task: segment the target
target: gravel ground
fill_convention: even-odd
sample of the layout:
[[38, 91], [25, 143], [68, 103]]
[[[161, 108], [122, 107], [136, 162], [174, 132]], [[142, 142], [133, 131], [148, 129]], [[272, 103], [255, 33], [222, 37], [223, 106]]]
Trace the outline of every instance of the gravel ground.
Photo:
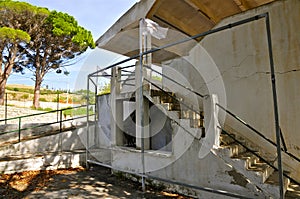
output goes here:
[[[48, 122], [53, 122], [57, 121], [57, 113], [49, 113], [47, 114], [43, 114], [41, 115], [28, 117], [22, 118], [22, 124], [27, 123], [44, 123], [45, 121]], [[42, 113], [46, 111], [31, 110], [33, 109], [27, 108], [20, 108], [12, 106], [9, 106], [7, 112], [7, 118], [12, 118], [29, 115], [33, 114]], [[4, 119], [5, 117], [5, 108], [4, 106], [0, 106], [0, 119]], [[10, 120], [6, 123], [11, 124], [18, 124], [19, 120], [17, 119], [13, 119], [15, 120]], [[3, 125], [4, 123], [5, 122], [0, 122], [0, 125]]]
[[32, 171], [9, 175], [0, 175], [0, 198], [6, 198], [4, 199], [15, 198], [34, 199], [38, 198], [49, 199], [68, 199], [95, 198], [116, 199], [135, 198], [133, 199], [146, 198], [175, 198], [184, 199], [188, 198], [177, 194], [165, 192], [161, 190], [154, 189], [148, 186], [147, 185], [147, 190], [144, 194], [141, 190], [141, 184], [111, 174], [109, 169], [98, 166], [94, 166], [89, 170], [85, 170], [82, 168], [78, 169], [74, 169], [51, 171]]

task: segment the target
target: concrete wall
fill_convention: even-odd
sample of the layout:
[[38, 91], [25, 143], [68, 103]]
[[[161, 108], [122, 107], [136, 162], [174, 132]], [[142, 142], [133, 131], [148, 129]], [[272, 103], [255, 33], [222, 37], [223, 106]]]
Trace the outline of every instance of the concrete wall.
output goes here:
[[[68, 131], [60, 133], [39, 138], [21, 142], [19, 143], [9, 145], [0, 148], [0, 157], [15, 155], [20, 156], [20, 155], [37, 154], [50, 153], [63, 151], [67, 151], [84, 150], [86, 145], [86, 139], [87, 135], [86, 127], [83, 127]], [[95, 142], [94, 130], [94, 126], [90, 126], [90, 132], [89, 141], [92, 146]]]
[[[146, 151], [144, 155], [145, 159], [145, 172], [149, 175], [165, 179], [173, 180], [179, 182], [213, 189], [217, 190], [221, 190], [248, 196], [254, 198], [263, 198], [263, 195], [256, 190], [255, 186], [247, 181], [243, 175], [239, 173], [232, 167], [224, 163], [224, 161], [216, 156], [212, 153], [208, 154], [205, 158], [199, 160], [198, 156], [202, 143], [194, 137], [190, 135], [182, 128], [173, 124], [174, 131], [172, 144], [173, 150], [172, 152], [158, 151]], [[122, 147], [115, 147], [112, 151], [112, 166], [118, 169], [131, 172], [142, 173], [142, 156], [139, 150]], [[203, 191], [187, 192], [187, 189], [180, 189], [183, 187], [176, 187], [176, 191], [178, 191], [203, 198], [220, 198], [221, 195], [208, 193]]]
[[102, 95], [97, 98], [98, 102], [98, 108], [97, 106], [98, 114], [98, 119], [97, 134], [94, 136], [97, 136], [96, 140], [97, 138], [96, 144], [103, 147], [103, 146], [107, 147], [111, 145], [111, 105], [110, 107], [111, 101], [111, 95]]
[[[20, 143], [3, 146], [0, 149], [0, 155], [1, 159], [0, 164], [0, 173], [11, 173], [32, 170], [38, 170], [77, 167], [85, 165], [86, 156], [85, 152], [87, 139], [87, 127], [82, 127], [76, 129], [56, 134], [21, 142]], [[95, 144], [94, 126], [90, 126], [90, 131], [89, 142], [91, 146]]]
[[[206, 37], [191, 51], [189, 56], [174, 60], [168, 63], [168, 66], [177, 70], [179, 74], [183, 75], [188, 82], [194, 89], [204, 94], [217, 94], [219, 98], [219, 102], [270, 139], [275, 141], [275, 128], [273, 106], [272, 90], [265, 20], [261, 19], [244, 25], [217, 33]], [[279, 108], [280, 124], [283, 135], [289, 151], [300, 158], [300, 136], [297, 131], [300, 127], [300, 94], [299, 90], [300, 68], [300, 21], [300, 1], [296, 0], [283, 0], [227, 18], [217, 25], [218, 27], [262, 13], [269, 12], [270, 17], [276, 78]], [[226, 124], [236, 131], [255, 143], [266, 151], [268, 155], [275, 154], [275, 148], [272, 147], [250, 131], [240, 125], [227, 115], [226, 120]], [[289, 159], [284, 158], [284, 162], [290, 164]], [[168, 68], [163, 71], [168, 72]]]

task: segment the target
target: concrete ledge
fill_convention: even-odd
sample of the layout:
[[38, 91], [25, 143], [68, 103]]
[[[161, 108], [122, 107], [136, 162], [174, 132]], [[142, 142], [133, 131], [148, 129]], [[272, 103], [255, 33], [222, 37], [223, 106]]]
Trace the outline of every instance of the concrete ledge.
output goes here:
[[80, 151], [76, 152], [70, 152], [54, 153], [50, 153], [42, 155], [38, 155], [31, 157], [27, 157], [26, 159], [22, 159], [24, 157], [19, 157], [20, 159], [16, 159], [12, 158], [12, 160], [1, 161], [0, 164], [0, 173], [9, 174], [18, 172], [38, 170], [52, 170], [66, 168], [77, 168], [84, 165], [85, 163], [85, 157], [86, 155], [84, 151]]

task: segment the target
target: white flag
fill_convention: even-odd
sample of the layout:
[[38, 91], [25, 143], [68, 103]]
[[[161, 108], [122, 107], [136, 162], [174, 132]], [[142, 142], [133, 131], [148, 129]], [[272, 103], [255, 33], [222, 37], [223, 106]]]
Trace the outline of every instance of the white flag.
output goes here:
[[165, 28], [161, 27], [155, 22], [149, 19], [143, 19], [144, 27], [143, 34], [145, 35], [149, 33], [154, 37], [160, 40], [161, 39], [162, 39], [166, 38], [168, 30], [168, 28]]

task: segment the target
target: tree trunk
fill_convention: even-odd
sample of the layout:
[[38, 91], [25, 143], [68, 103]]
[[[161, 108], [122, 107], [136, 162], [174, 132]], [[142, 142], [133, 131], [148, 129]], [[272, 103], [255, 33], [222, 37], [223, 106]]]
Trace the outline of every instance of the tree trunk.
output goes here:
[[1, 81], [0, 79], [1, 84], [0, 82], [0, 105], [4, 105], [5, 97], [5, 89], [7, 80], [3, 79]]
[[[12, 71], [14, 63], [16, 57], [17, 49], [16, 45], [14, 45], [9, 53], [9, 57], [7, 61], [8, 63], [5, 64], [4, 65], [2, 60], [1, 60], [0, 64], [1, 62], [0, 68], [1, 66], [0, 75], [0, 105], [3, 105], [4, 103], [5, 93], [5, 89], [7, 81]], [[0, 56], [2, 56], [3, 49], [1, 52]], [[2, 57], [0, 58], [2, 59]], [[3, 65], [5, 66], [2, 66]]]
[[35, 109], [39, 108], [40, 106], [39, 100], [40, 96], [40, 90], [42, 82], [42, 79], [38, 73], [37, 71], [36, 74], [36, 79], [35, 83], [34, 94], [33, 105]]

